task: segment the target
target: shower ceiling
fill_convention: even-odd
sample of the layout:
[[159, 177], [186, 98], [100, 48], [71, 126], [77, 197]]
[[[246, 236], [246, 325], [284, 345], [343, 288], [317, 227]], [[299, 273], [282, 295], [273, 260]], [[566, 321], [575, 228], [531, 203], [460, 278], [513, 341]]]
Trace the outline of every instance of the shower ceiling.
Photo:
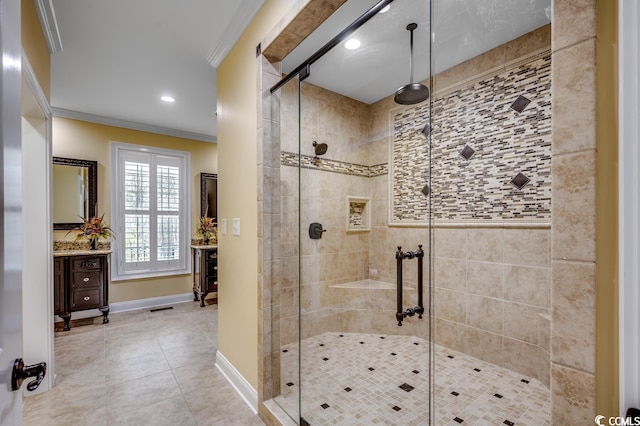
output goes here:
[[[429, 39], [430, 17], [429, 2], [422, 0], [395, 0], [387, 12], [378, 14], [352, 35], [360, 40], [362, 46], [355, 50], [346, 49], [343, 44], [338, 45], [312, 66], [308, 82], [351, 98], [370, 104], [390, 95], [409, 80], [409, 50], [406, 27], [411, 21], [419, 24], [414, 36], [415, 70], [415, 81], [425, 80], [430, 75]], [[434, 75], [440, 72], [549, 23], [551, 14], [551, 0], [442, 0], [433, 2]], [[349, 0], [284, 59], [282, 65], [284, 73], [288, 73], [363, 13], [379, 1], [373, 0]]]

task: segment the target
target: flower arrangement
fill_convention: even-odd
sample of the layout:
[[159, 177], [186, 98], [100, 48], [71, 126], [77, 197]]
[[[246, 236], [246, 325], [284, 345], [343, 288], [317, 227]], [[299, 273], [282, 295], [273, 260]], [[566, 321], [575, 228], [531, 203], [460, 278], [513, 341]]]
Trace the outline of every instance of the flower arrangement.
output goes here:
[[108, 225], [104, 223], [104, 213], [101, 217], [95, 216], [90, 219], [88, 219], [81, 217], [84, 223], [73, 229], [81, 231], [78, 235], [77, 233], [75, 240], [78, 241], [84, 238], [88, 238], [92, 249], [95, 249], [99, 238], [104, 238], [115, 237], [112, 230]]
[[207, 217], [205, 216], [200, 218], [200, 220], [196, 232], [199, 236], [203, 238], [205, 244], [209, 242], [213, 237], [214, 239], [216, 232], [216, 224], [213, 217]]

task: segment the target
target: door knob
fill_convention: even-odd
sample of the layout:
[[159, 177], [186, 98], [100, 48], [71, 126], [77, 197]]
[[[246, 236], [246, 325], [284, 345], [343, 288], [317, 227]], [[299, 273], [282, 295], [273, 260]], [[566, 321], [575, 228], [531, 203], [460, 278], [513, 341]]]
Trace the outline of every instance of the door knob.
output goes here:
[[29, 377], [35, 377], [36, 379], [30, 382], [27, 386], [28, 391], [33, 391], [37, 389], [43, 380], [46, 373], [46, 363], [44, 362], [37, 364], [25, 366], [22, 358], [14, 360], [14, 366], [13, 366], [11, 383], [13, 392], [19, 390], [24, 380]]

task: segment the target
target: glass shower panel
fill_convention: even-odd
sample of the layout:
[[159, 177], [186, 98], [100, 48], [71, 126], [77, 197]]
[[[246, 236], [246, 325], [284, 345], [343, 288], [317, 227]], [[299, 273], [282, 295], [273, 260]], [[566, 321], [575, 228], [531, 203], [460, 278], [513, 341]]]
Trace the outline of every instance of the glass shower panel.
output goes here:
[[273, 130], [278, 136], [270, 138], [278, 143], [273, 149], [279, 155], [280, 173], [279, 197], [281, 206], [280, 215], [280, 226], [275, 228], [279, 234], [271, 238], [278, 247], [272, 247], [272, 253], [279, 253], [280, 258], [279, 279], [273, 279], [271, 303], [271, 388], [273, 401], [279, 405], [292, 420], [298, 422], [300, 418], [299, 336], [300, 320], [299, 306], [300, 302], [299, 281], [299, 249], [300, 231], [298, 219], [299, 211], [299, 150], [300, 120], [299, 79], [293, 78], [278, 91], [271, 95], [271, 111], [277, 111], [277, 117], [273, 117]]
[[[429, 34], [430, 30], [429, 2], [404, 0], [392, 2], [388, 10], [378, 14], [351, 35], [350, 39], [358, 39], [360, 46], [352, 50], [342, 42], [310, 66], [310, 76], [300, 83], [300, 125], [299, 168], [300, 288], [300, 382], [300, 410], [301, 424], [396, 424], [423, 425], [429, 423], [430, 361], [429, 275], [430, 255], [429, 152], [430, 104], [428, 100], [412, 105], [399, 105], [393, 101], [397, 89], [410, 83], [422, 82], [426, 89], [430, 86]], [[416, 24], [413, 34], [413, 59], [411, 55], [411, 31], [406, 27]], [[422, 306], [419, 301], [419, 276], [423, 281]], [[414, 80], [410, 82], [412, 60]]]
[[434, 78], [431, 168], [434, 270], [433, 281], [434, 424], [549, 424], [550, 332], [551, 130], [551, 105], [550, 0], [459, 0], [433, 0], [432, 66]]

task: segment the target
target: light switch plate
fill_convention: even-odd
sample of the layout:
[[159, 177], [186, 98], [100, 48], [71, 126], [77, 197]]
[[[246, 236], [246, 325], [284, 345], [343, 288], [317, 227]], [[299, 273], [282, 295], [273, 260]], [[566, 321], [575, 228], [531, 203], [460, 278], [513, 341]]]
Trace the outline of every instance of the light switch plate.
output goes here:
[[235, 236], [239, 236], [240, 234], [240, 218], [233, 218], [233, 235]]
[[221, 233], [222, 235], [226, 235], [227, 233], [227, 222], [226, 218], [222, 218], [220, 223]]

